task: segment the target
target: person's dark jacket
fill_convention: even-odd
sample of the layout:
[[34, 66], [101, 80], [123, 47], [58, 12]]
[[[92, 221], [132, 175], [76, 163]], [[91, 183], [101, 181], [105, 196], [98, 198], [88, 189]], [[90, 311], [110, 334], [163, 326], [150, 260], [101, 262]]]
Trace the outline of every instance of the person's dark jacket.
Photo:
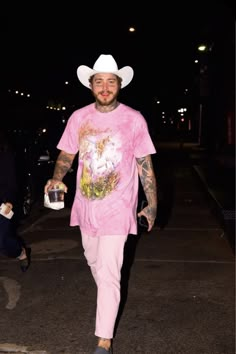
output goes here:
[[17, 187], [16, 172], [15, 155], [8, 142], [4, 134], [0, 131], [0, 203], [9, 202], [13, 204], [13, 208], [17, 201]]
[[10, 202], [14, 206], [16, 202], [17, 190], [16, 176], [15, 165], [15, 159], [14, 154], [10, 151], [0, 151], [0, 164], [1, 168], [0, 177], [0, 203]]

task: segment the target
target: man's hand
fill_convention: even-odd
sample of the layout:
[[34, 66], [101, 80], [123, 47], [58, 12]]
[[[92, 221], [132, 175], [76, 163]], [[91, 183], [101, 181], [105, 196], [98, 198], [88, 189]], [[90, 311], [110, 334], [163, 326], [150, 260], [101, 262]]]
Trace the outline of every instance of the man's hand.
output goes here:
[[65, 193], [67, 193], [68, 189], [66, 185], [61, 181], [59, 181], [55, 179], [49, 179], [44, 187], [44, 193], [47, 194], [48, 194], [48, 191], [55, 188], [56, 189], [60, 189], [64, 190]]
[[154, 225], [156, 217], [156, 210], [151, 207], [147, 206], [141, 210], [137, 215], [139, 217], [144, 216], [147, 220], [148, 224], [148, 228], [147, 231], [151, 231]]
[[13, 208], [13, 207], [12, 203], [8, 202], [6, 202], [4, 207], [4, 211], [3, 211], [5, 215], [8, 215], [11, 211]]

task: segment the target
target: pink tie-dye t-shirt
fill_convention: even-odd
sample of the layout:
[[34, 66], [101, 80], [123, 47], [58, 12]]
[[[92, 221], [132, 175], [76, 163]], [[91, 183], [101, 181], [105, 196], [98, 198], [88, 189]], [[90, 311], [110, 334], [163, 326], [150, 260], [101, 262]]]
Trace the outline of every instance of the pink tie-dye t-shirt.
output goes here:
[[150, 137], [146, 121], [141, 113], [121, 103], [114, 111], [103, 113], [97, 111], [94, 103], [75, 111], [70, 117], [66, 127], [58, 144], [57, 148], [71, 154], [78, 154], [78, 167], [76, 181], [76, 192], [71, 212], [70, 225], [74, 226], [79, 225], [82, 232], [92, 236], [137, 234], [137, 209], [139, 180], [136, 159], [156, 152], [154, 145]]

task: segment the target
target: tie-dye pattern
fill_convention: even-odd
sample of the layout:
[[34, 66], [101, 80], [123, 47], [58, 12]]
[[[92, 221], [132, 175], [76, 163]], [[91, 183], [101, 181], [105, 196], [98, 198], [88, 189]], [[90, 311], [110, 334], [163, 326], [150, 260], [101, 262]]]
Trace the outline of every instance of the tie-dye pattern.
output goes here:
[[69, 119], [66, 127], [56, 148], [72, 154], [78, 153], [78, 167], [76, 183], [76, 192], [71, 212], [70, 226], [79, 226], [84, 233], [95, 236], [106, 235], [119, 235], [137, 234], [137, 209], [139, 184], [136, 159], [156, 152], [155, 148], [151, 139], [146, 121], [141, 113], [121, 103], [114, 111], [107, 113], [97, 112], [93, 103], [74, 112]]

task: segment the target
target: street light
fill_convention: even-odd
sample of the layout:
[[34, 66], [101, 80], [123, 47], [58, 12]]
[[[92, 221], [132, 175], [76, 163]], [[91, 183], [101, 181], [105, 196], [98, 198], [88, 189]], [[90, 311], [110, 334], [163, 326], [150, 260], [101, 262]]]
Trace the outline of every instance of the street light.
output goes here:
[[199, 81], [200, 98], [199, 113], [199, 117], [198, 138], [198, 142], [200, 146], [202, 142], [202, 133], [203, 133], [202, 129], [203, 121], [202, 122], [203, 114], [203, 106], [206, 105], [206, 98], [207, 98], [209, 94], [208, 90], [209, 90], [208, 84], [209, 86], [208, 79], [208, 60], [207, 55], [210, 50], [211, 52], [211, 46], [206, 45], [208, 44], [201, 43], [198, 47], [198, 51], [201, 52], [199, 60], [200, 67], [199, 70], [199, 76], [200, 74]]

